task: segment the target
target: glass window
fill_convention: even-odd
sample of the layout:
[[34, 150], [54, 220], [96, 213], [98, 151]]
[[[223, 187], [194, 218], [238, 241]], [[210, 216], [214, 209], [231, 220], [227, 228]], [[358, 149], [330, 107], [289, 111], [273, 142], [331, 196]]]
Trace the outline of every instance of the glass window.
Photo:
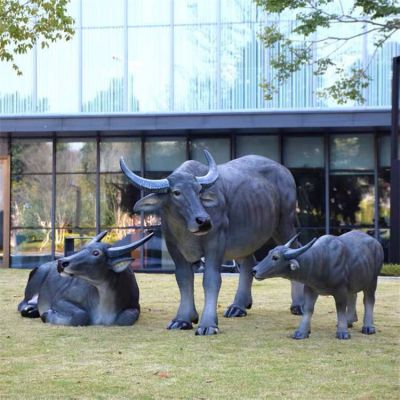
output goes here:
[[74, 250], [76, 251], [86, 244], [88, 240], [89, 240], [96, 235], [96, 231], [94, 228], [90, 229], [83, 229], [75, 228], [61, 229], [59, 228], [55, 230], [55, 254], [56, 258], [64, 257], [65, 253], [65, 243], [67, 238], [75, 238], [73, 241]]
[[38, 112], [57, 112], [61, 113], [76, 112], [80, 112], [79, 95], [79, 76], [78, 53], [78, 37], [76, 34], [73, 39], [69, 41], [58, 41], [51, 44], [49, 48], [38, 48], [37, 64], [37, 72]]
[[173, 270], [175, 269], [175, 265], [166, 247], [165, 240], [160, 229], [156, 229], [155, 234], [152, 239], [147, 242], [144, 246], [144, 269], [152, 269]]
[[[379, 158], [380, 166], [383, 167], [390, 167], [391, 165], [391, 137], [389, 136], [383, 136], [379, 138]], [[399, 135], [398, 148], [398, 157], [400, 160], [400, 137]]]
[[71, 228], [92, 227], [96, 226], [95, 214], [96, 206], [96, 182], [94, 174], [63, 174], [57, 175], [56, 196], [56, 227], [61, 228]]
[[100, 144], [100, 172], [121, 172], [119, 161], [122, 156], [129, 167], [134, 171], [141, 171], [141, 138], [131, 138], [129, 139], [104, 139]]
[[123, 30], [122, 28], [108, 29], [87, 29], [82, 31], [83, 50], [82, 69], [82, 110], [85, 112], [113, 112], [124, 111], [123, 79], [124, 69]]
[[271, 159], [275, 161], [279, 162], [280, 157], [279, 152], [279, 142], [277, 136], [261, 136], [237, 136], [236, 141], [236, 156], [239, 157], [250, 154], [260, 155]]
[[12, 175], [30, 173], [34, 174], [41, 173], [52, 173], [52, 142], [44, 140], [13, 140], [11, 148], [12, 162]]
[[56, 168], [57, 172], [96, 172], [96, 142], [93, 140], [84, 140], [77, 142], [64, 140], [57, 141], [56, 152]]
[[52, 259], [51, 252], [51, 245], [52, 241], [50, 229], [12, 229], [10, 235], [11, 268], [34, 268]]
[[191, 158], [200, 162], [205, 163], [206, 161], [204, 155], [203, 149], [206, 149], [210, 152], [217, 164], [221, 164], [226, 162], [231, 159], [230, 154], [230, 139], [226, 138], [213, 139], [205, 138], [192, 139], [191, 144]]
[[170, 95], [171, 91], [170, 82], [170, 60], [171, 60], [169, 28], [161, 27], [142, 27], [138, 28], [129, 28], [128, 37], [129, 44], [128, 49], [128, 111], [143, 111], [148, 112], [153, 111], [166, 111], [170, 109]]
[[330, 163], [331, 169], [340, 170], [348, 170], [352, 169], [361, 170], [374, 170], [374, 138], [372, 134], [366, 134], [364, 135], [332, 135], [331, 140], [331, 158]]
[[324, 170], [314, 170], [308, 171], [303, 169], [297, 170], [295, 169], [291, 171], [295, 179], [297, 187], [297, 214], [299, 221], [299, 225], [302, 227], [306, 227], [325, 226], [325, 185]]
[[11, 182], [11, 227], [32, 227], [51, 228], [51, 209], [52, 179], [52, 175], [35, 175], [17, 176], [13, 175]]
[[339, 174], [341, 175], [331, 175], [330, 180], [330, 201], [331, 223], [331, 227], [351, 225], [372, 225], [374, 220], [374, 201], [375, 197], [373, 175]]
[[174, 20], [175, 24], [195, 24], [207, 22], [216, 22], [218, 0], [174, 0]]
[[25, 54], [21, 55], [15, 54], [15, 62], [22, 71], [22, 75], [17, 75], [10, 62], [0, 62], [0, 114], [15, 114], [34, 113], [37, 111], [35, 107], [34, 90], [33, 84], [34, 80], [33, 70], [34, 62], [34, 51], [32, 50]]
[[324, 145], [322, 137], [288, 137], [284, 139], [284, 164], [289, 168], [324, 168]]
[[171, 17], [170, 13], [171, 9], [171, 5], [170, 1], [161, 0], [128, 0], [128, 25], [132, 26], [151, 25], [169, 25]]
[[135, 214], [133, 211], [134, 204], [140, 199], [140, 190], [128, 182], [125, 176], [121, 174], [102, 174], [100, 178], [100, 207], [101, 223], [102, 229], [105, 227], [116, 227], [139, 226], [141, 225], [141, 219], [140, 214]]
[[124, 21], [124, 0], [115, 0], [111, 1], [107, 0], [83, 0], [82, 3], [82, 25], [85, 27], [94, 27], [117, 26], [122, 26]]
[[228, 23], [221, 26], [221, 45], [220, 68], [220, 83], [221, 91], [220, 108], [227, 110], [250, 109], [265, 108], [266, 104], [263, 91], [260, 85], [263, 81], [265, 77], [266, 66], [264, 46], [259, 41], [257, 36], [260, 31], [259, 26], [251, 23]]
[[390, 226], [390, 169], [384, 169], [379, 172], [378, 187], [379, 185], [379, 228], [386, 228]]
[[186, 25], [175, 27], [174, 60], [174, 104], [175, 110], [180, 111], [212, 110], [217, 108], [217, 80], [216, 76], [217, 68], [216, 50], [217, 36], [217, 32], [216, 25]]
[[145, 167], [146, 171], [165, 171], [167, 172], [172, 171], [186, 160], [186, 140], [178, 138], [148, 138], [145, 142]]

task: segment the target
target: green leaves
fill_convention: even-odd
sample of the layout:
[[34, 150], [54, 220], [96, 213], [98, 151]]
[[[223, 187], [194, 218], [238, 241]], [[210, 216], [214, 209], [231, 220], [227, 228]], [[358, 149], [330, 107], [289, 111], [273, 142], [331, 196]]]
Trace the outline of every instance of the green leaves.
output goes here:
[[40, 42], [42, 47], [48, 47], [49, 43], [59, 40], [70, 40], [74, 34], [74, 21], [71, 17], [67, 15], [67, 5], [70, 0], [31, 0], [24, 3], [18, 0], [0, 0], [0, 61], [4, 61], [12, 63], [12, 67], [19, 75], [23, 73], [15, 62], [15, 54], [26, 54], [36, 43]]
[[[261, 85], [264, 90], [266, 100], [271, 100], [277, 92], [279, 87], [295, 73], [301, 71], [304, 66], [311, 68], [313, 75], [321, 77], [329, 74], [335, 80], [330, 85], [314, 93], [318, 96], [334, 99], [338, 104], [344, 104], [349, 101], [364, 103], [363, 91], [369, 85], [370, 79], [367, 73], [368, 66], [378, 49], [384, 45], [400, 28], [400, 8], [398, 0], [355, 0], [346, 3], [336, 0], [253, 0], [253, 1], [268, 14], [275, 13], [279, 14], [279, 23], [266, 26], [258, 37], [268, 49], [269, 61], [268, 79]], [[350, 61], [343, 50], [355, 40], [366, 34], [370, 34], [369, 39], [376, 49], [371, 52], [370, 59], [360, 66], [361, 60]], [[284, 23], [287, 19], [296, 21], [292, 25]]]

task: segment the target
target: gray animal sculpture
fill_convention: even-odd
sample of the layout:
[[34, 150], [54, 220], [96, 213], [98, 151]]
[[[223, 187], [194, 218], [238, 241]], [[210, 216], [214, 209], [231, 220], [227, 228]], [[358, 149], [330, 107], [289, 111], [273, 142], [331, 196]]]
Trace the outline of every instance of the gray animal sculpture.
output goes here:
[[374, 334], [373, 313], [377, 283], [377, 278], [383, 264], [383, 250], [381, 244], [375, 239], [361, 231], [352, 231], [337, 237], [330, 235], [321, 236], [318, 240], [314, 239], [302, 248], [293, 249], [289, 248], [296, 237], [283, 246], [278, 246], [269, 252], [266, 258], [259, 263], [253, 270], [255, 278], [259, 280], [274, 277], [281, 277], [302, 282], [305, 286], [304, 291], [305, 297], [304, 312], [298, 328], [293, 335], [293, 339], [304, 339], [309, 337], [311, 318], [318, 295], [333, 295], [336, 304], [337, 314], [337, 329], [336, 338], [341, 339], [350, 339], [348, 328], [357, 320], [356, 307], [357, 292], [364, 291], [364, 318], [362, 330], [362, 334]]
[[99, 242], [108, 233], [104, 231], [94, 238], [80, 250], [74, 254], [42, 265], [31, 272], [25, 291], [25, 297], [18, 307], [23, 317], [41, 317], [42, 321], [58, 325], [82, 326], [87, 325], [133, 325], [140, 315], [139, 290], [133, 271], [128, 266], [131, 260], [131, 252], [151, 238], [153, 233], [133, 243], [119, 247], [112, 247], [108, 244]]
[[[291, 173], [283, 166], [266, 158], [252, 155], [239, 158], [218, 166], [209, 152], [205, 151], [205, 156], [210, 168], [197, 161], [186, 161], [165, 179], [153, 180], [143, 178], [130, 171], [122, 158], [120, 162], [121, 169], [133, 184], [152, 193], [144, 197], [135, 204], [134, 211], [151, 211], [160, 210], [163, 232], [167, 247], [176, 267], [175, 273], [180, 292], [181, 299], [177, 314], [168, 325], [168, 329], [193, 329], [192, 323], [198, 323], [198, 315], [194, 301], [194, 274], [192, 265], [204, 257], [205, 261], [203, 284], [205, 295], [205, 304], [200, 323], [196, 331], [196, 335], [209, 335], [218, 333], [217, 301], [221, 283], [220, 267], [224, 259], [236, 259], [240, 264], [240, 275], [238, 289], [232, 305], [225, 312], [225, 317], [238, 317], [246, 315], [246, 309], [251, 308], [252, 302], [251, 287], [253, 278], [252, 269], [255, 264], [253, 253], [272, 237], [279, 243], [284, 243], [295, 234], [295, 220], [296, 186]], [[292, 283], [292, 310], [300, 310], [303, 300], [303, 284]]]

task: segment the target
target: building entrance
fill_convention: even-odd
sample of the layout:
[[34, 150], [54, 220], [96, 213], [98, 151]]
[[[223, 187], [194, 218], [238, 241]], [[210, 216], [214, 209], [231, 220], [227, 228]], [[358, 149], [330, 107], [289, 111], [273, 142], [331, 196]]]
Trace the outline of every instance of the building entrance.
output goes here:
[[9, 179], [9, 157], [0, 157], [0, 267], [9, 267], [9, 215], [10, 217], [9, 208], [10, 203], [9, 198], [9, 186], [10, 188]]

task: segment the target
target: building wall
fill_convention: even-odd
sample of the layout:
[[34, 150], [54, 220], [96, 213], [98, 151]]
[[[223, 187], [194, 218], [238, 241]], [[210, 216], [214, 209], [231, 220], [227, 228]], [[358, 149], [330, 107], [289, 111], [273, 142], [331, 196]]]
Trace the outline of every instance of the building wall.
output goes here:
[[[16, 60], [23, 70], [23, 76], [18, 76], [8, 63], [0, 63], [0, 114], [48, 113], [179, 112], [234, 110], [317, 108], [332, 107], [332, 102], [316, 97], [313, 93], [325, 85], [331, 83], [334, 76], [328, 75], [315, 77], [312, 66], [305, 67], [280, 86], [279, 91], [272, 101], [265, 101], [259, 84], [273, 73], [268, 60], [282, 50], [277, 47], [265, 50], [257, 37], [263, 27], [275, 23], [284, 28], [295, 25], [294, 15], [264, 15], [251, 0], [71, 0], [69, 11], [76, 21], [76, 34], [71, 42], [58, 42], [44, 49], [37, 45], [28, 55], [17, 56]], [[354, 66], [366, 65], [372, 79], [370, 86], [364, 92], [367, 106], [390, 106], [391, 58], [400, 53], [400, 34], [389, 39], [371, 62], [374, 38], [370, 35], [361, 36], [342, 48], [340, 58], [348, 69]], [[344, 27], [340, 26], [332, 35], [342, 35]], [[352, 26], [347, 29], [357, 30], [363, 28]], [[314, 50], [320, 55], [324, 48]], [[360, 106], [351, 102], [349, 106]]]

